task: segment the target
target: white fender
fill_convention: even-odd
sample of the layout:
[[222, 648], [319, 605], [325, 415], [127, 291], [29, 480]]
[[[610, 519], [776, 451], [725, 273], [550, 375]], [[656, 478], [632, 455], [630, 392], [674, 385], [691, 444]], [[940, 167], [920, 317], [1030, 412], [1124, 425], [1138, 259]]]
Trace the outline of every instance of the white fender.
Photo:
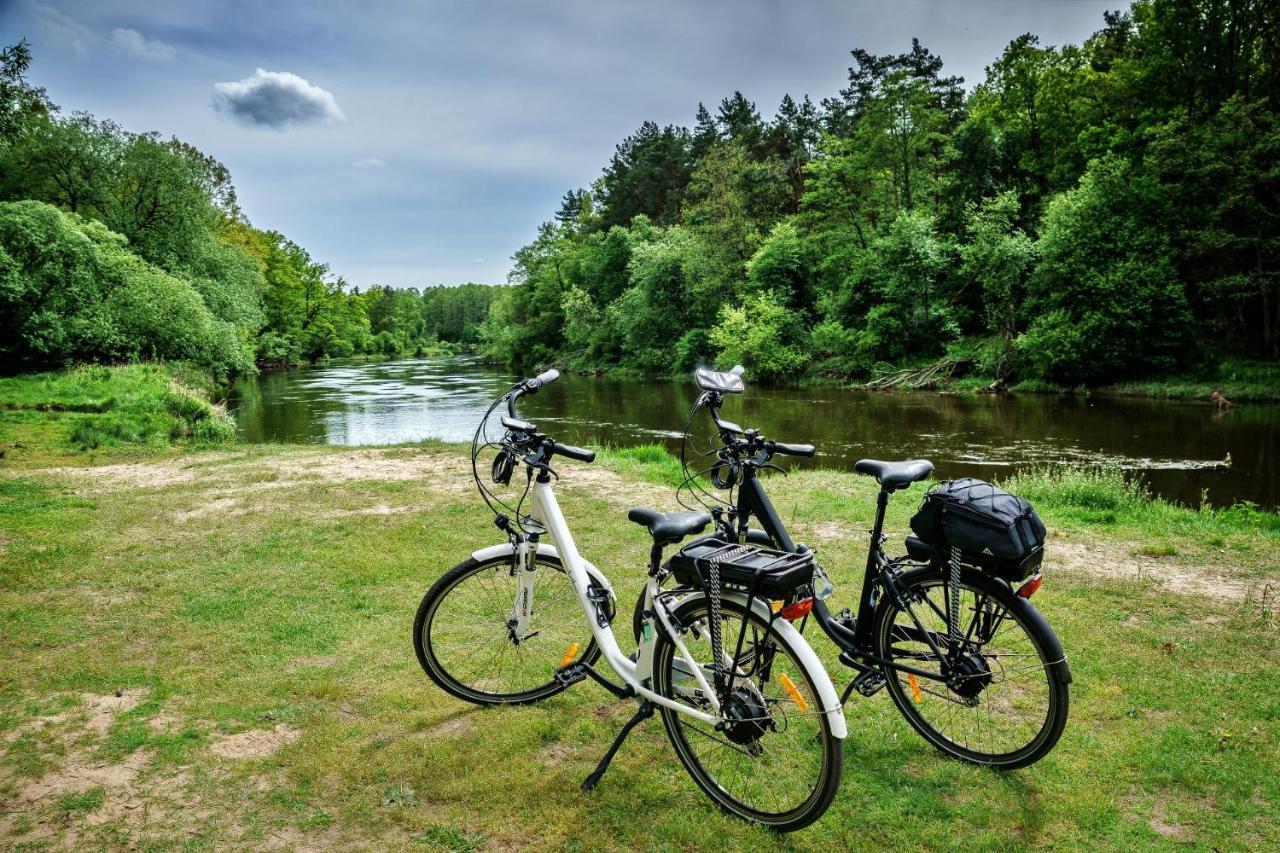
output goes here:
[[[772, 622], [777, 633], [791, 644], [800, 662], [812, 675], [824, 713], [829, 717], [833, 737], [844, 739], [847, 735], [847, 724], [836, 690], [823, 664], [805, 638], [789, 621], [779, 618]], [[756, 596], [752, 603], [752, 610], [767, 622], [773, 617], [767, 601]], [[731, 599], [745, 607], [747, 603], [747, 594], [727, 590], [722, 592], [722, 599]], [[689, 598], [703, 595], [701, 590], [680, 598], [680, 604]]]
[[[500, 543], [480, 549], [472, 553], [471, 557], [477, 562], [482, 563], [498, 557], [510, 557], [513, 552], [513, 546], [509, 543]], [[612, 586], [606, 577], [591, 563], [583, 559], [583, 563], [590, 577], [598, 584], [607, 590], [611, 598], [617, 600]], [[549, 556], [559, 559], [559, 553], [554, 545], [542, 542], [537, 544], [537, 554]]]

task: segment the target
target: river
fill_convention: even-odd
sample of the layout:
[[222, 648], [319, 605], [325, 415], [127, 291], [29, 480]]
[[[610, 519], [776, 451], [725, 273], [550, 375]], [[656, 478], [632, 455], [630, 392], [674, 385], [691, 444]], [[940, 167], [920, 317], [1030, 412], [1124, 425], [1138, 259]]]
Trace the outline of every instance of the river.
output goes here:
[[[1116, 466], [1142, 475], [1158, 495], [1197, 506], [1204, 492], [1215, 506], [1247, 500], [1274, 509], [1280, 494], [1280, 405], [1240, 405], [1223, 413], [1204, 403], [1106, 397], [1027, 395], [980, 396], [927, 393], [873, 393], [832, 388], [768, 388], [749, 385], [744, 396], [727, 400], [723, 416], [782, 441], [815, 443], [820, 455], [811, 464], [847, 469], [859, 458], [929, 458], [942, 478], [969, 475], [996, 479], [1022, 466], [1051, 463]], [[229, 398], [242, 438], [251, 442], [302, 442], [357, 445], [409, 442], [428, 438], [468, 442], [485, 407], [518, 377], [464, 356], [339, 365], [267, 373], [238, 381]], [[568, 375], [521, 404], [521, 413], [555, 438], [574, 444], [627, 445], [660, 441], [675, 450], [696, 391], [691, 380], [648, 380]]]

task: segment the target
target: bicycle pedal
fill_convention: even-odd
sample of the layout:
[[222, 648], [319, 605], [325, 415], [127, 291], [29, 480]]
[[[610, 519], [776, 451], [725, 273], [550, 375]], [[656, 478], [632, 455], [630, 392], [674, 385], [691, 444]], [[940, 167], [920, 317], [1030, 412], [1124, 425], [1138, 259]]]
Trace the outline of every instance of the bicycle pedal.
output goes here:
[[874, 670], [867, 670], [860, 674], [853, 682], [853, 687], [860, 695], [870, 698], [886, 686], [886, 678], [881, 672]]
[[577, 663], [556, 670], [554, 677], [557, 683], [564, 687], [568, 687], [581, 681], [585, 680], [588, 676], [587, 669], [587, 665], [583, 663]]

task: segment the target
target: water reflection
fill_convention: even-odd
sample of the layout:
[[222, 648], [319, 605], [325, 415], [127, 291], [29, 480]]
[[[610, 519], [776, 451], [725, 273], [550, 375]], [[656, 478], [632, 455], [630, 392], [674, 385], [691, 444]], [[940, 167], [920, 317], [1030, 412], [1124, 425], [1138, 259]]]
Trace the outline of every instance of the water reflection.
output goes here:
[[[1074, 397], [878, 394], [830, 389], [769, 389], [749, 386], [746, 396], [728, 401], [725, 416], [783, 440], [813, 442], [821, 454], [814, 464], [847, 469], [860, 457], [933, 459], [941, 476], [1000, 476], [1025, 465], [1052, 462], [1117, 465], [1144, 474], [1155, 490], [1168, 497], [1197, 505], [1203, 489], [1217, 505], [1244, 499], [1274, 507], [1280, 478], [1276, 452], [1280, 445], [1280, 406], [1240, 406], [1222, 414], [1202, 403]], [[249, 441], [293, 441], [359, 445], [405, 442], [427, 438], [468, 441], [485, 406], [518, 377], [506, 371], [461, 357], [325, 367], [267, 374], [238, 382], [231, 400], [242, 436]], [[623, 445], [657, 441], [675, 449], [695, 394], [688, 380], [637, 380], [568, 376], [527, 401], [524, 412], [545, 430], [568, 442]]]

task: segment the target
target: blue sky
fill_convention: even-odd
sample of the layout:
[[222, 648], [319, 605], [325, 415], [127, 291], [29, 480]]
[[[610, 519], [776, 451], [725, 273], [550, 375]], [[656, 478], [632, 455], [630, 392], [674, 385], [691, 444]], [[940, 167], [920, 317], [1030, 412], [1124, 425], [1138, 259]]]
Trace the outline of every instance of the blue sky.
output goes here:
[[224, 162], [233, 173], [242, 206], [254, 225], [283, 231], [355, 286], [505, 281], [511, 256], [557, 208], [564, 190], [594, 181], [619, 140], [646, 121], [691, 124], [699, 101], [712, 108], [739, 88], [770, 118], [784, 93], [827, 97], [843, 85], [854, 46], [878, 53], [902, 52], [916, 35], [971, 86], [1008, 41], [1025, 31], [1037, 32], [1046, 44], [1078, 43], [1101, 26], [1103, 10], [1127, 5], [1121, 1], [1067, 0], [792, 2], [411, 2], [191, 0], [0, 0], [0, 43], [30, 39], [35, 57], [31, 78], [68, 112], [80, 109], [117, 120], [131, 130], [177, 135]]

